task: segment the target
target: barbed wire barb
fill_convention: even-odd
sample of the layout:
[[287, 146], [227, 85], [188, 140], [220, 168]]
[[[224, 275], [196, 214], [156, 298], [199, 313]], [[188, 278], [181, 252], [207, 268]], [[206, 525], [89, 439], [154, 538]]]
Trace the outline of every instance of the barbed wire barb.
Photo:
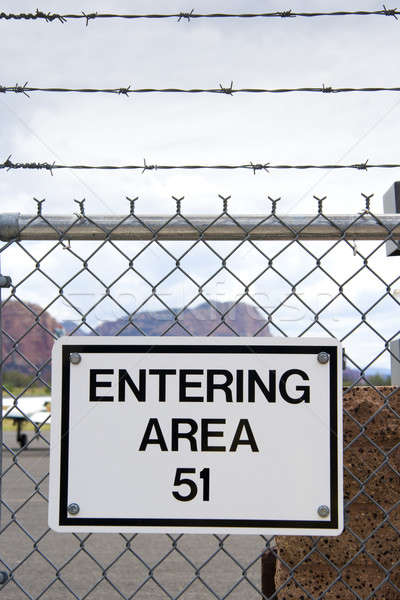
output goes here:
[[353, 167], [359, 170], [363, 170], [367, 171], [369, 167], [368, 163], [368, 159], [363, 163], [353, 165], [355, 166]]
[[14, 169], [19, 170], [17, 169], [40, 170], [48, 170], [53, 177], [53, 168], [60, 168], [60, 166], [55, 164], [55, 162], [52, 164], [46, 162], [42, 163], [35, 162], [27, 163], [14, 163], [11, 159], [11, 154], [4, 163], [0, 165], [0, 168], [9, 170]]
[[[61, 23], [65, 23], [68, 21], [62, 15], [54, 13], [45, 13], [41, 11], [38, 9], [36, 9], [36, 13], [32, 18], [43, 19], [48, 23], [58, 20]], [[32, 16], [28, 14], [28, 15], [24, 14], [22, 18], [29, 18]]]
[[2, 166], [2, 167], [7, 169], [8, 172], [12, 167], [13, 169], [13, 163], [11, 161], [12, 154], [10, 154], [6, 160], [4, 162]]
[[282, 18], [294, 18], [296, 15], [292, 13], [292, 10], [288, 9], [290, 10], [282, 11], [279, 14], [279, 16]]
[[157, 170], [157, 165], [147, 165], [146, 160], [145, 158], [143, 159], [144, 163], [143, 169], [142, 172], [143, 175], [146, 170]]
[[128, 97], [130, 93], [133, 93], [133, 90], [131, 90], [131, 85], [127, 86], [129, 87], [123, 87], [119, 88], [118, 93], [120, 95], [124, 95]]
[[90, 13], [88, 14], [83, 11], [82, 10], [82, 14], [86, 20], [86, 27], [88, 27], [89, 21], [94, 19], [97, 17], [98, 13]]
[[[28, 81], [23, 85], [22, 86], [17, 83], [15, 85], [13, 89], [14, 92], [18, 94], [18, 93], [22, 93], [23, 94], [27, 97], [30, 98], [30, 96], [27, 91]], [[7, 88], [4, 89], [7, 91]]]
[[269, 173], [268, 168], [270, 164], [271, 163], [259, 164], [255, 164], [251, 162], [250, 161], [250, 166], [253, 171], [254, 176], [255, 175], [257, 170], [263, 170], [268, 173]]
[[194, 9], [193, 9], [189, 12], [182, 12], [179, 14], [178, 21], [179, 23], [182, 19], [186, 19], [189, 24], [194, 12]]
[[398, 20], [397, 13], [398, 15], [397, 9], [387, 9], [385, 5], [383, 5], [383, 9], [386, 16], [392, 16], [397, 20]]
[[231, 81], [230, 87], [223, 87], [222, 84], [219, 84], [220, 88], [220, 92], [224, 94], [231, 95], [232, 97], [233, 93], [233, 81]]

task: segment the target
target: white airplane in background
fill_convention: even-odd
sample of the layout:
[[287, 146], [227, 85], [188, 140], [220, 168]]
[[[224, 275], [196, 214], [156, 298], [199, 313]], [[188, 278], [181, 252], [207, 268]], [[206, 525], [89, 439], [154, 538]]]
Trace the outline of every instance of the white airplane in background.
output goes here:
[[12, 419], [17, 429], [17, 440], [21, 448], [27, 444], [28, 439], [26, 434], [21, 432], [24, 422], [31, 422], [37, 425], [45, 424], [51, 424], [50, 408], [51, 404], [51, 396], [26, 396], [20, 398], [16, 401], [10, 397], [3, 397], [3, 419]]

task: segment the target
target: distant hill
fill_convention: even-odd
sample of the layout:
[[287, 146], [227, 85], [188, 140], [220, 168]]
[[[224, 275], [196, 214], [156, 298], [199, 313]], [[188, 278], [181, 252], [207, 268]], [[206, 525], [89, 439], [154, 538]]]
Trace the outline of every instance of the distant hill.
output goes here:
[[2, 306], [3, 354], [4, 368], [9, 371], [17, 371], [24, 374], [35, 375], [38, 371], [41, 378], [48, 381], [50, 376], [50, 369], [46, 364], [50, 357], [54, 339], [52, 335], [56, 330], [61, 328], [61, 324], [38, 305], [27, 302], [23, 304], [16, 300], [4, 301]]
[[389, 369], [383, 369], [376, 368], [368, 369], [362, 376], [360, 370], [346, 367], [343, 372], [343, 380], [345, 385], [349, 385], [353, 384], [358, 385], [367, 385], [369, 384], [377, 386], [380, 385], [391, 385], [391, 373]]
[[[256, 308], [246, 303], [240, 303], [233, 308], [222, 322], [221, 314], [227, 313], [231, 304], [215, 302], [215, 309], [206, 303], [192, 309], [185, 309], [179, 316], [179, 325], [175, 320], [174, 315], [169, 311], [145, 311], [137, 313], [132, 319], [132, 324], [126, 317], [111, 321], [105, 321], [95, 328], [100, 335], [158, 335], [204, 335], [231, 336], [237, 334], [243, 336], [252, 336], [261, 329], [260, 335], [270, 335], [266, 320]], [[77, 323], [73, 321], [59, 322], [40, 306], [29, 302], [22, 303], [17, 300], [11, 299], [3, 303], [2, 310], [3, 345], [4, 370], [12, 371], [35, 376], [39, 371], [39, 376], [47, 382], [50, 377], [50, 369], [46, 364], [50, 357], [54, 339], [53, 335], [61, 332], [70, 333], [76, 328]], [[82, 330], [78, 329], [77, 334], [82, 336]]]
[[[259, 336], [271, 336], [267, 325], [267, 321], [258, 309], [252, 305], [242, 302], [237, 304], [229, 311], [232, 303], [213, 302], [215, 309], [206, 302], [194, 308], [187, 308], [181, 312], [175, 309], [174, 314], [170, 310], [154, 311], [145, 311], [135, 314], [131, 321], [126, 317], [113, 321], [105, 321], [95, 329], [101, 335], [115, 335], [119, 334], [124, 336], [153, 335], [185, 336], [190, 335], [205, 336], [209, 335], [218, 336], [232, 336], [236, 334], [243, 336], [252, 336], [260, 331]], [[227, 317], [220, 317], [225, 313]]]
[[[232, 304], [227, 302], [213, 302], [213, 307], [205, 302], [196, 307], [182, 310], [141, 311], [134, 315], [131, 320], [126, 316], [113, 321], [105, 321], [95, 327], [98, 334], [106, 336], [113, 335], [130, 336], [153, 335], [186, 336], [190, 335], [205, 336], [231, 336], [236, 335], [253, 337], [254, 335], [271, 336], [266, 319], [255, 306], [241, 302], [229, 310]], [[54, 339], [51, 334], [72, 333], [79, 323], [72, 321], [58, 321], [38, 305], [27, 302], [23, 304], [17, 300], [12, 299], [3, 303], [2, 314], [4, 368], [9, 372], [13, 371], [32, 376], [39, 372], [40, 377], [47, 382], [50, 378], [50, 369], [46, 364], [50, 357]], [[366, 375], [368, 382], [377, 385], [389, 384], [391, 373], [384, 369], [370, 369]], [[360, 373], [358, 369], [348, 368], [344, 370], [344, 383], [349, 384], [364, 385], [364, 381], [360, 379]], [[75, 334], [85, 335], [80, 327]]]

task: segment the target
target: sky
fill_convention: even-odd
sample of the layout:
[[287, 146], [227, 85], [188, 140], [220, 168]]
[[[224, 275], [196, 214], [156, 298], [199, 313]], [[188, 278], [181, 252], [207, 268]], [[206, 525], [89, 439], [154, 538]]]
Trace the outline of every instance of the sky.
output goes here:
[[[0, 160], [11, 156], [14, 162], [44, 162], [102, 164], [146, 164], [325, 163], [400, 162], [398, 152], [400, 93], [383, 92], [370, 94], [188, 95], [170, 94], [114, 95], [32, 94], [0, 94]], [[41, 87], [220, 87], [282, 87], [325, 86], [329, 87], [398, 86], [399, 22], [392, 17], [358, 17], [305, 19], [229, 19], [106, 21], [54, 23], [27, 21], [0, 21], [0, 85], [25, 84]], [[361, 193], [373, 194], [372, 211], [382, 212], [382, 195], [399, 176], [398, 170], [340, 171], [278, 171], [253, 173], [249, 171], [92, 172], [78, 171], [4, 171], [0, 171], [0, 205], [3, 212], [34, 213], [36, 208], [33, 198], [45, 198], [45, 214], [72, 214], [78, 209], [73, 200], [85, 198], [87, 214], [125, 215], [129, 206], [125, 196], [137, 197], [138, 214], [171, 214], [175, 209], [174, 197], [184, 197], [182, 208], [186, 214], [217, 214], [222, 209], [219, 195], [230, 196], [229, 209], [234, 214], [267, 214], [270, 207], [268, 196], [280, 199], [280, 214], [314, 214], [317, 208], [314, 196], [325, 197], [324, 210], [328, 213], [358, 213], [363, 207]], [[251, 295], [268, 312], [285, 300], [295, 283], [299, 297], [315, 309], [327, 305], [322, 321], [331, 334], [346, 338], [345, 345], [357, 364], [367, 365], [379, 354], [373, 366], [389, 368], [389, 359], [380, 337], [365, 323], [348, 336], [361, 319], [353, 305], [370, 310], [366, 320], [386, 338], [398, 333], [399, 258], [386, 258], [384, 245], [358, 242], [356, 255], [350, 245], [342, 244], [329, 251], [324, 263], [334, 281], [319, 270], [298, 281], [315, 266], [315, 260], [299, 246], [291, 246], [273, 260], [290, 284], [274, 271], [265, 272], [265, 256], [274, 257], [286, 244], [268, 242], [241, 246], [228, 261], [239, 279], [251, 285]], [[43, 241], [4, 250], [1, 271], [11, 275], [21, 299], [48, 306], [55, 318], [78, 318], [71, 301], [83, 312], [103, 297], [104, 289], [90, 273], [75, 276], [82, 264], [73, 254], [58, 247], [41, 261], [42, 270], [24, 280], [53, 245]], [[382, 9], [381, 3], [368, 0], [271, 2], [246, 0], [181, 2], [153, 1], [117, 2], [57, 0], [38, 6], [36, 1], [11, 1], [0, 4], [3, 12], [34, 12], [38, 9], [55, 12], [145, 12], [236, 12]], [[151, 288], [173, 269], [173, 260], [164, 247], [177, 256], [191, 245], [179, 241], [146, 249], [136, 263], [148, 281], [130, 271], [112, 287], [121, 305], [130, 312], [147, 300], [144, 309], [160, 309], [160, 302], [151, 297]], [[225, 271], [210, 279], [221, 263], [209, 248], [197, 246], [181, 262], [205, 288], [208, 298], [229, 301], [242, 295], [244, 287]], [[274, 335], [301, 335], [312, 322], [312, 316], [298, 299], [291, 297], [275, 316]], [[170, 307], [183, 306], [197, 296], [197, 289], [184, 274], [175, 272], [157, 287], [162, 298]], [[115, 247], [100, 250], [89, 263], [100, 277], [111, 283], [126, 269], [127, 261]], [[108, 299], [91, 312], [92, 323], [121, 316], [121, 309]], [[72, 242], [74, 253], [89, 257], [94, 244]], [[144, 247], [134, 242], [118, 245], [129, 257]], [[220, 254], [228, 253], [237, 245], [227, 242], [212, 245]], [[309, 243], [312, 252], [323, 253], [334, 244]], [[384, 281], [362, 267], [363, 257], [373, 252], [368, 264]], [[337, 297], [338, 285], [354, 275], [344, 288], [347, 299]], [[61, 286], [68, 298], [53, 302]], [[321, 328], [313, 327], [306, 335], [327, 334]], [[379, 301], [389, 284], [392, 296]]]

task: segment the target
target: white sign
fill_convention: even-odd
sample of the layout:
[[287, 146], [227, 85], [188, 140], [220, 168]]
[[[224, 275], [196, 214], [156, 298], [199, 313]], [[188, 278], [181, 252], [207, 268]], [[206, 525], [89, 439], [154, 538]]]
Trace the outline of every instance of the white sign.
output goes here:
[[53, 381], [50, 475], [49, 525], [56, 531], [97, 532], [246, 533], [318, 535], [338, 535], [343, 527], [342, 440], [342, 360], [340, 343], [333, 339], [321, 339], [141, 337], [64, 337], [56, 342], [53, 351]]

